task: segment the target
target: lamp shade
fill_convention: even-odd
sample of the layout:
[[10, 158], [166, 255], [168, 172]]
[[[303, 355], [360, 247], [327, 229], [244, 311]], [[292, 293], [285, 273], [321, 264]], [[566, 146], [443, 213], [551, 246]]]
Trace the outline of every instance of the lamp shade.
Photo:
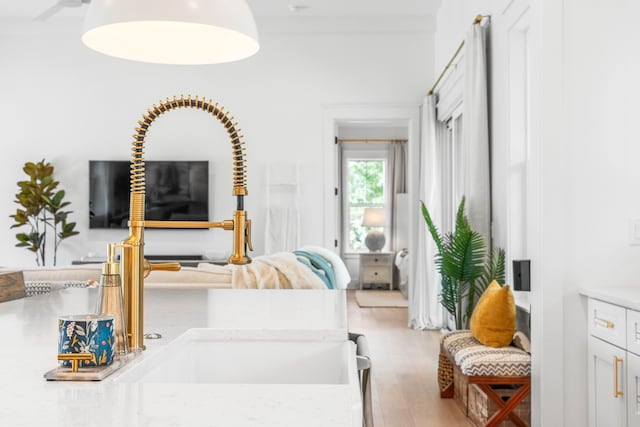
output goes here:
[[253, 16], [245, 0], [91, 0], [85, 19], [82, 41], [87, 47], [104, 54], [125, 59], [144, 62], [168, 64], [208, 64], [229, 62], [246, 58], [256, 53], [259, 49], [258, 34]]
[[380, 227], [386, 225], [386, 213], [384, 208], [365, 208], [363, 217], [363, 221], [362, 225], [366, 227]]

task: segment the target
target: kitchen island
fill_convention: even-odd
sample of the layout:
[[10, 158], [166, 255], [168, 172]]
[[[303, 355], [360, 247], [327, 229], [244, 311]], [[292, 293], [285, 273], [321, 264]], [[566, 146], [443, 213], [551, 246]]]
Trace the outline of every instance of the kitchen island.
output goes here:
[[357, 426], [362, 424], [362, 406], [353, 383], [353, 371], [345, 383], [312, 384], [267, 382], [262, 384], [165, 381], [156, 380], [148, 382], [121, 381], [119, 377], [160, 356], [172, 341], [194, 327], [241, 332], [244, 337], [254, 334], [268, 344], [269, 339], [347, 341], [345, 291], [311, 290], [283, 290], [149, 289], [145, 291], [145, 331], [160, 334], [162, 338], [145, 340], [146, 350], [119, 371], [99, 382], [45, 381], [43, 374], [56, 366], [57, 334], [58, 315], [92, 313], [97, 296], [97, 288], [80, 289], [68, 289], [0, 304], [0, 378], [0, 426], [236, 426], [240, 427], [269, 426], [277, 427], [294, 426]]

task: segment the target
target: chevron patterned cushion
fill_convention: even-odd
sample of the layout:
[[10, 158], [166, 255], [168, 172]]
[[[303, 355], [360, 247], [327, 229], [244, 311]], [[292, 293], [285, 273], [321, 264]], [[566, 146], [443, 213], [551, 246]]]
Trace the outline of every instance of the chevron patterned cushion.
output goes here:
[[471, 376], [531, 376], [531, 358], [528, 353], [514, 346], [496, 348], [483, 345], [475, 339], [469, 330], [462, 330], [448, 333], [442, 337], [441, 348], [451, 356], [464, 375]]

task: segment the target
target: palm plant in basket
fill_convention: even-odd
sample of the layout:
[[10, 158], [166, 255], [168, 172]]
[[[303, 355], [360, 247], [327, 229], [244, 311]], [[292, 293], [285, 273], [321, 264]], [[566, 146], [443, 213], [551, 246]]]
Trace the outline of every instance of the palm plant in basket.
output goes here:
[[468, 328], [471, 315], [479, 297], [492, 280], [496, 280], [502, 285], [505, 281], [505, 253], [503, 249], [496, 248], [487, 255], [487, 246], [481, 234], [472, 229], [465, 214], [465, 200], [463, 196], [457, 211], [454, 231], [441, 235], [433, 222], [426, 206], [422, 203], [422, 212], [438, 252], [435, 256], [435, 261], [441, 280], [441, 303], [448, 312], [453, 316], [456, 329]]

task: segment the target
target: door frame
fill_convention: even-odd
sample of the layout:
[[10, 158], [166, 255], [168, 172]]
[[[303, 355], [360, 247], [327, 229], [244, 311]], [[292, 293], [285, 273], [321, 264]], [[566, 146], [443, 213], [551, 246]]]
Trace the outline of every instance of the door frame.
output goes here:
[[[415, 253], [414, 249], [417, 245], [416, 233], [419, 208], [417, 198], [420, 137], [420, 105], [404, 104], [383, 105], [375, 104], [325, 105], [323, 113], [323, 159], [325, 175], [323, 205], [323, 222], [324, 238], [323, 245], [340, 255], [340, 195], [336, 195], [335, 189], [339, 187], [338, 146], [336, 142], [337, 128], [342, 123], [355, 123], [374, 126], [383, 124], [392, 123], [397, 126], [406, 126], [408, 135], [407, 142], [407, 188], [411, 207], [415, 203], [415, 209], [409, 208], [409, 239], [408, 246], [409, 254]], [[409, 272], [413, 271], [413, 261], [410, 255], [409, 260]], [[411, 287], [412, 274], [409, 274], [409, 287]], [[334, 245], [337, 238], [338, 246]]]

